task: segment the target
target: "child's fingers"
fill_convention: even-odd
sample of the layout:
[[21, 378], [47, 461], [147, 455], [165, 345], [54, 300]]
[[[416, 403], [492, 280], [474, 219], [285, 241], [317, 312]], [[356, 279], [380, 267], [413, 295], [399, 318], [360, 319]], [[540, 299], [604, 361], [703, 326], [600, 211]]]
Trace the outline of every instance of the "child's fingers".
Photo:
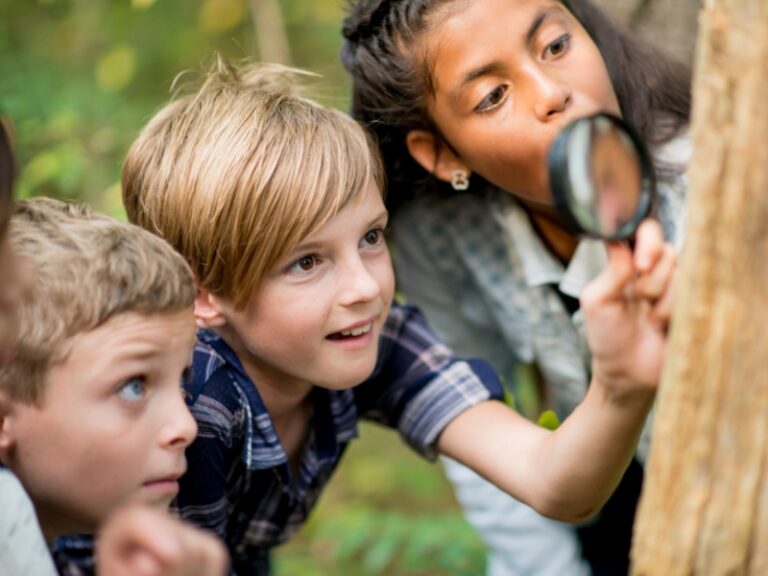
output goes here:
[[222, 576], [227, 573], [229, 564], [228, 555], [222, 543], [214, 536], [190, 526], [179, 526], [179, 536], [186, 561], [184, 565], [179, 567], [178, 573], [187, 576]]
[[183, 553], [173, 532], [175, 521], [164, 513], [139, 505], [129, 505], [112, 514], [100, 535], [97, 545], [97, 570], [100, 575], [111, 576], [125, 573], [137, 576], [153, 576], [164, 573], [164, 566], [177, 560]]
[[657, 300], [663, 296], [668, 285], [675, 272], [677, 264], [677, 257], [674, 249], [671, 244], [665, 244], [658, 259], [653, 267], [649, 270], [642, 274], [637, 278], [634, 286], [637, 297], [647, 299], [653, 301]]
[[652, 219], [645, 219], [638, 228], [635, 238], [634, 257], [634, 263], [637, 270], [641, 274], [652, 269], [663, 255], [665, 245], [662, 226], [658, 222]]
[[633, 278], [633, 270], [632, 253], [628, 246], [620, 243], [608, 242], [606, 246], [608, 254], [608, 266], [593, 280], [586, 286], [580, 298], [581, 306], [585, 310], [594, 308], [607, 301], [623, 298], [625, 285]]
[[669, 323], [672, 314], [675, 295], [677, 273], [673, 270], [671, 277], [665, 290], [661, 296], [654, 304], [650, 312], [651, 318], [665, 327]]

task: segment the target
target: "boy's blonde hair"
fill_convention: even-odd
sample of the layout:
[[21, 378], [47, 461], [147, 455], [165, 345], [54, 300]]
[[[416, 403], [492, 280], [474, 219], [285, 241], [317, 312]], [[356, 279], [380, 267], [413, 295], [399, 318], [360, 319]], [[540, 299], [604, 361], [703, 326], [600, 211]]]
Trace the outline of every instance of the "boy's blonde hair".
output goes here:
[[231, 300], [238, 309], [244, 308], [267, 272], [309, 234], [333, 217], [372, 180], [383, 190], [382, 171], [376, 147], [360, 126], [348, 116], [300, 96], [295, 78], [302, 72], [277, 66], [251, 65], [237, 68], [220, 56], [198, 91], [170, 102], [148, 123], [128, 153], [122, 180], [124, 204], [130, 220], [168, 240], [188, 260], [199, 284], [213, 294]]
[[29, 269], [33, 279], [32, 287], [19, 304], [19, 335], [14, 359], [8, 366], [0, 367], [0, 388], [13, 399], [28, 403], [39, 403], [43, 399], [46, 374], [53, 365], [66, 359], [71, 339], [79, 333], [95, 329], [116, 315], [129, 312], [144, 314], [169, 313], [192, 308], [195, 292], [192, 274], [184, 260], [164, 241], [136, 226], [91, 212], [88, 208], [45, 198], [18, 202], [10, 224], [8, 238]]

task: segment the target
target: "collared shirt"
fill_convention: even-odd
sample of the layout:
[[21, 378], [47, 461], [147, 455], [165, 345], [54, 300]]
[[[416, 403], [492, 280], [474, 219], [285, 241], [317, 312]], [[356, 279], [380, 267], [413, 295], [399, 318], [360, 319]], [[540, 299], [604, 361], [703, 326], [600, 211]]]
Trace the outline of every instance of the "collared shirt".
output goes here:
[[[311, 394], [315, 411], [297, 474], [293, 474], [272, 421], [253, 381], [249, 378], [235, 352], [214, 332], [200, 329], [194, 357], [193, 378], [186, 386], [191, 410], [199, 426], [197, 438], [186, 451], [188, 469], [180, 482], [180, 493], [173, 505], [184, 519], [217, 532], [229, 546], [235, 573], [252, 576], [269, 574], [269, 550], [288, 539], [303, 525], [350, 441], [356, 437], [358, 418], [371, 419], [398, 430], [404, 441], [429, 460], [436, 457], [435, 443], [445, 426], [459, 414], [482, 401], [502, 398], [502, 388], [494, 370], [483, 360], [461, 360], [435, 338], [420, 313], [414, 307], [394, 305], [381, 331], [376, 369], [366, 381], [351, 389], [336, 391], [315, 388]], [[56, 562], [63, 575], [90, 574], [93, 567], [89, 552], [93, 540], [82, 537], [66, 537], [56, 542]]]
[[[394, 217], [394, 261], [400, 288], [409, 302], [419, 306], [440, 338], [459, 354], [485, 358], [505, 377], [513, 381], [515, 362], [534, 363], [541, 372], [551, 406], [561, 419], [569, 415], [585, 395], [590, 373], [590, 357], [585, 338], [581, 311], [570, 314], [558, 292], [577, 299], [585, 285], [604, 268], [607, 258], [603, 242], [587, 239], [581, 240], [567, 268], [554, 256], [535, 230], [527, 213], [509, 193], [496, 188], [481, 192], [476, 190], [448, 196], [422, 198], [400, 208]], [[690, 154], [690, 139], [684, 135], [655, 151], [656, 164], [669, 170], [659, 181], [655, 215], [662, 224], [666, 238], [679, 248], [684, 234], [687, 179], [683, 171]], [[648, 448], [650, 426], [648, 423], [638, 446], [638, 456], [644, 461]]]
[[191, 396], [191, 410], [199, 425], [198, 437], [187, 451], [189, 469], [182, 479], [176, 505], [182, 517], [216, 532], [229, 544], [235, 570], [239, 574], [269, 574], [269, 550], [292, 536], [305, 521], [349, 443], [357, 434], [357, 420], [363, 417], [397, 429], [406, 442], [425, 457], [434, 458], [437, 438], [446, 425], [461, 412], [484, 400], [501, 397], [502, 389], [492, 368], [482, 361], [461, 361], [435, 339], [419, 312], [412, 308], [394, 306], [381, 332], [376, 370], [364, 383], [352, 389], [336, 391], [315, 388], [311, 394], [315, 411], [297, 473], [293, 474], [271, 419], [257, 389], [233, 351], [212, 331], [200, 331], [194, 358], [194, 378], [188, 389]]
[[69, 535], [58, 538], [52, 544], [51, 551], [55, 565], [60, 576], [93, 576], [95, 572], [94, 539], [91, 535], [83, 534], [81, 535]]

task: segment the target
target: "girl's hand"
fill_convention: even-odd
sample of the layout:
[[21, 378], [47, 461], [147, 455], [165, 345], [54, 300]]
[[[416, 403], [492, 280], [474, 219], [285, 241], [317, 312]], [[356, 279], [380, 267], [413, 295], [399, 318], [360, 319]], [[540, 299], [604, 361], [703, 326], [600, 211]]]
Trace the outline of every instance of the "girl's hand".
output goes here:
[[671, 315], [676, 271], [676, 256], [673, 246], [665, 243], [660, 225], [653, 220], [645, 220], [638, 229], [634, 253], [623, 243], [607, 243], [609, 266], [587, 286], [581, 297], [581, 307], [584, 313], [587, 339], [592, 355], [593, 382], [604, 389], [614, 399], [628, 398], [639, 393], [644, 396], [655, 391], [659, 381], [666, 348], [668, 323]]

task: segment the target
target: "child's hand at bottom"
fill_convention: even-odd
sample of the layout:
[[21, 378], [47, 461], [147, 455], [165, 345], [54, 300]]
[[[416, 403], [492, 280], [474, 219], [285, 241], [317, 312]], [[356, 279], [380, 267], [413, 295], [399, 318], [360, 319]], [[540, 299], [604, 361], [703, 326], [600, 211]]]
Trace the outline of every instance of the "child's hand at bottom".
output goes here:
[[223, 576], [228, 571], [228, 558], [225, 548], [217, 538], [177, 519], [164, 512], [140, 505], [128, 505], [116, 512], [110, 517], [99, 535], [96, 551], [96, 563], [98, 576]]
[[676, 256], [673, 246], [664, 242], [661, 226], [653, 220], [645, 220], [637, 231], [634, 253], [628, 246], [618, 243], [607, 243], [609, 263], [607, 268], [586, 287], [581, 298], [581, 306], [584, 314], [587, 340], [592, 354], [593, 380], [615, 399], [632, 397], [639, 393], [641, 397], [654, 393], [659, 381], [666, 348], [668, 323], [671, 315], [676, 269]]

